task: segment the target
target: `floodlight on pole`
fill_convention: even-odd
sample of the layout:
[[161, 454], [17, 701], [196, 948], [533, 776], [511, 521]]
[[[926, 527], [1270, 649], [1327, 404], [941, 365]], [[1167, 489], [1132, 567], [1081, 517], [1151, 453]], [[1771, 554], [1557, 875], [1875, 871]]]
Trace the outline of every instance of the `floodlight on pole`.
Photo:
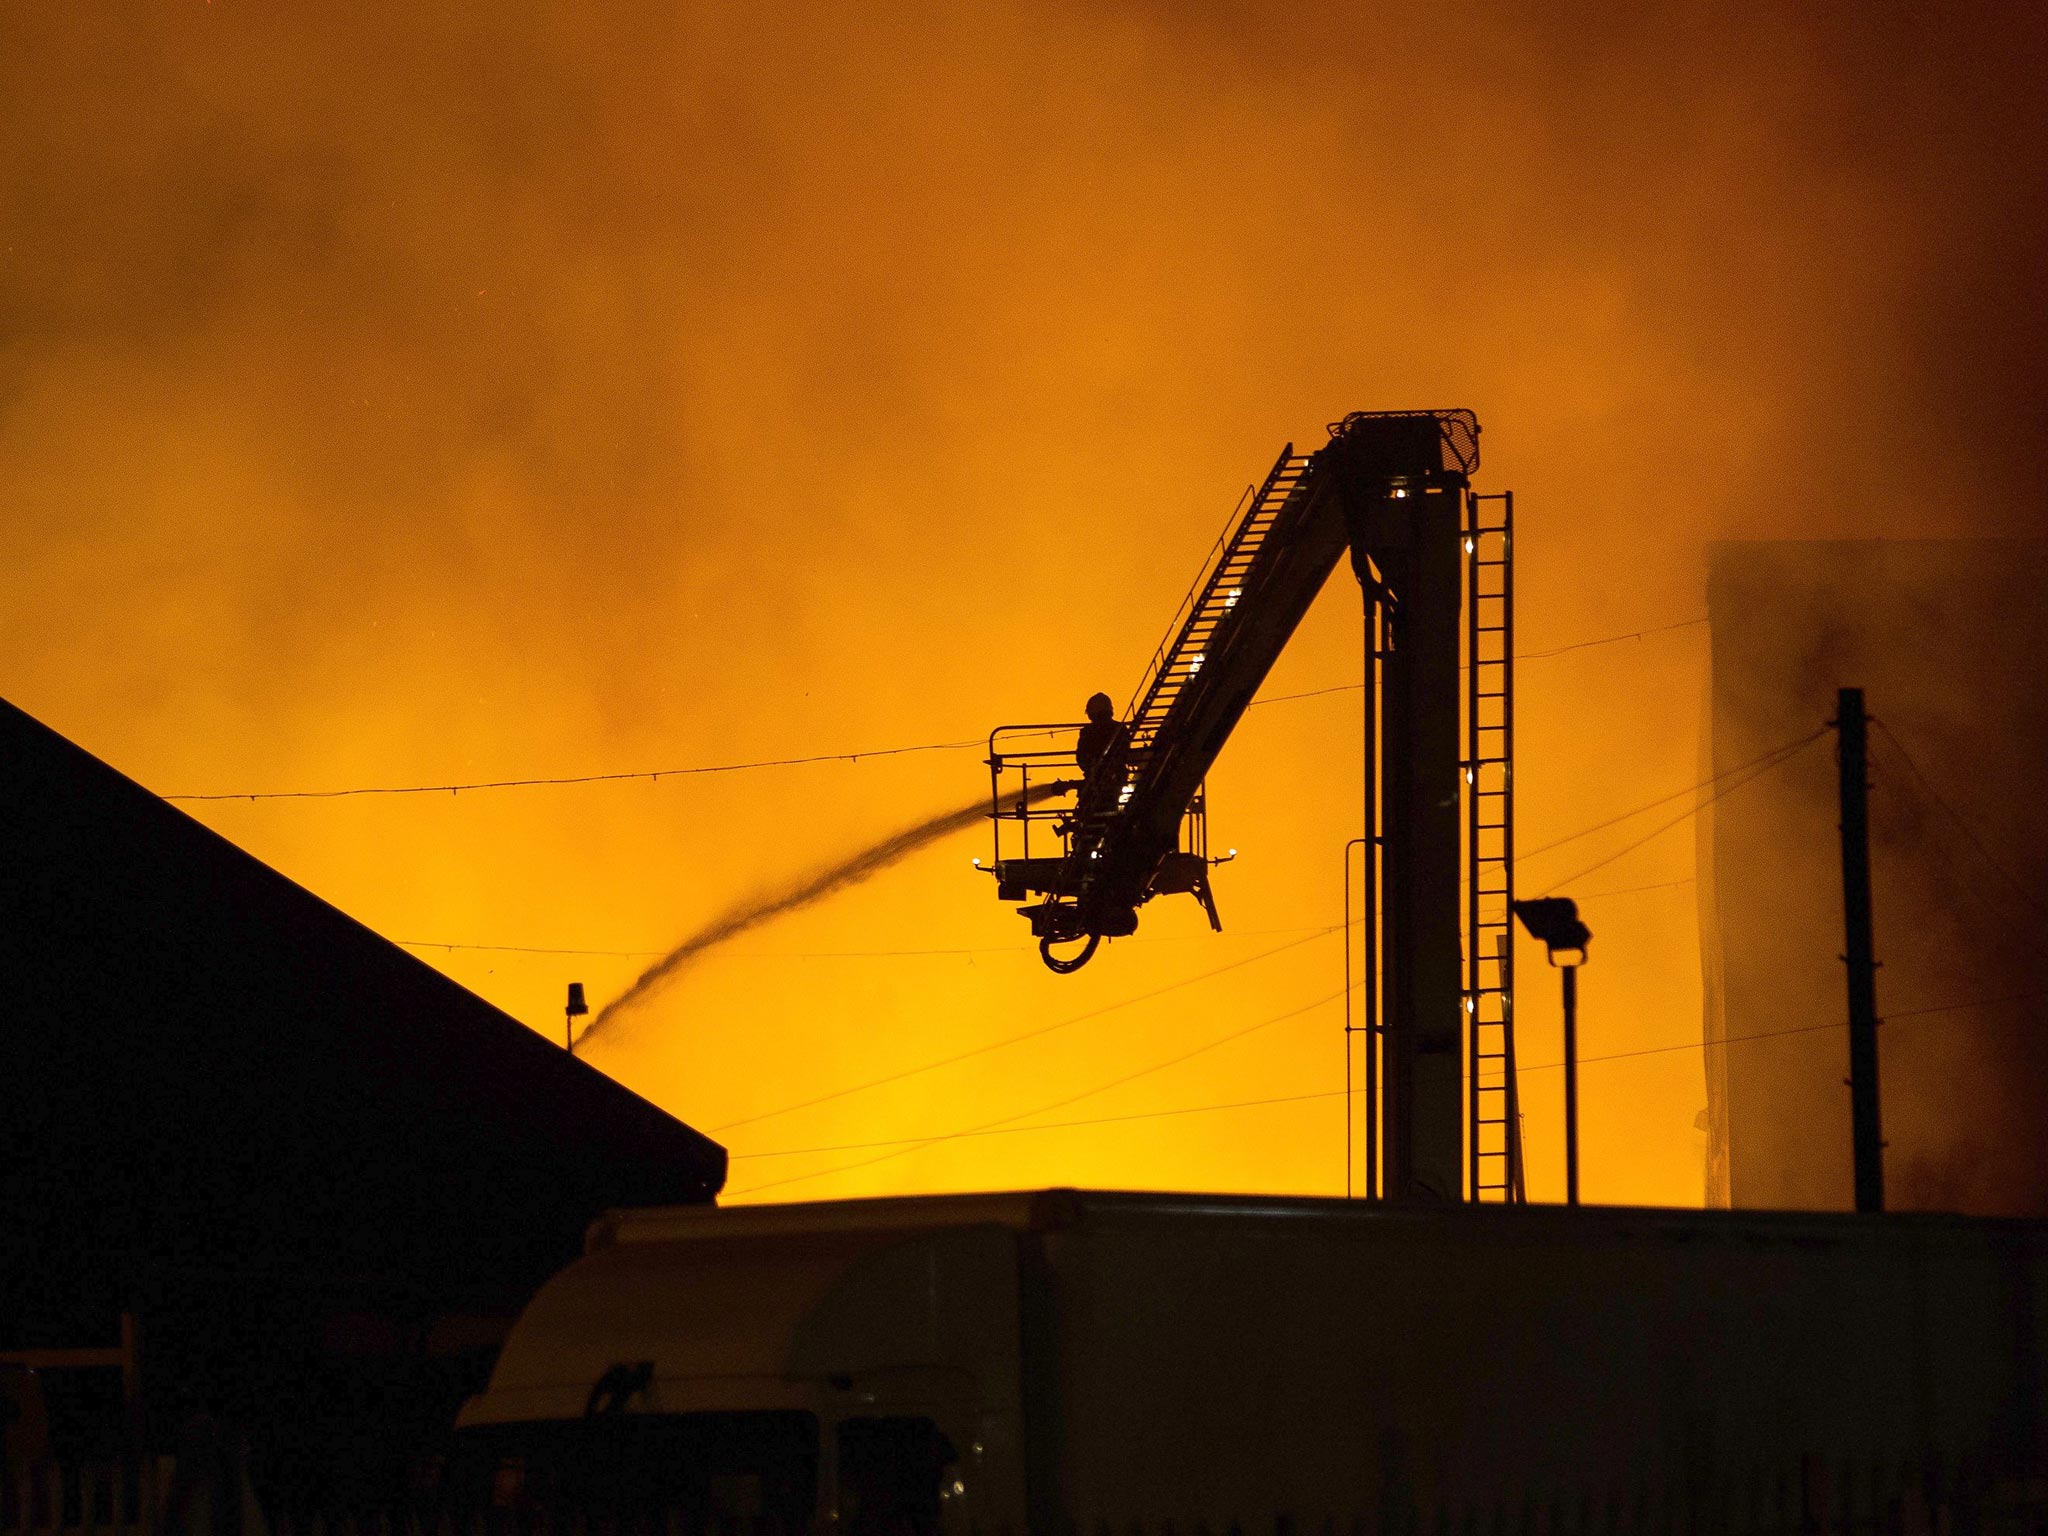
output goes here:
[[1576, 903], [1568, 898], [1550, 897], [1517, 901], [1511, 906], [1515, 916], [1532, 937], [1545, 945], [1550, 964], [1561, 971], [1563, 1000], [1566, 1174], [1567, 1205], [1579, 1204], [1578, 1188], [1576, 1008], [1577, 999], [1576, 970], [1585, 961], [1592, 933], [1578, 916]]

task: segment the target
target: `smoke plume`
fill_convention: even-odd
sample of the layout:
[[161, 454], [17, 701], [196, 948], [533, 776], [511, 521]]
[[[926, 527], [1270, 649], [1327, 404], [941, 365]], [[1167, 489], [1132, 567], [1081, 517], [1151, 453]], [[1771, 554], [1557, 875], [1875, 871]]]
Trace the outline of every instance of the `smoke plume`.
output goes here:
[[[0, 694], [163, 792], [470, 781], [749, 761], [978, 738], [997, 722], [1070, 718], [1089, 691], [1130, 687], [1243, 484], [1347, 409], [1469, 404], [1486, 426], [1482, 489], [1516, 491], [1517, 649], [1516, 731], [1517, 839], [1545, 845], [1697, 778], [1706, 545], [1721, 540], [2019, 536], [2048, 507], [2048, 91], [2048, 7], [2020, 0], [1828, 5], [1718, 1], [991, 0], [985, 4], [261, 4], [0, 5]], [[1227, 872], [1228, 934], [1211, 935], [1190, 902], [1147, 909], [1145, 942], [1062, 979], [1015, 944], [1016, 920], [958, 860], [912, 858], [884, 875], [889, 900], [827, 902], [786, 918], [817, 958], [752, 962], [731, 945], [689, 975], [690, 1030], [662, 1029], [664, 998], [600, 1038], [603, 1064], [652, 1101], [709, 1124], [836, 1090], [886, 1052], [898, 1066], [1204, 972], [1260, 931], [1333, 922], [1340, 846], [1360, 830], [1356, 692], [1359, 598], [1342, 572], [1272, 678], [1300, 701], [1248, 715], [1209, 784], [1213, 830], [1247, 854]], [[813, 861], [974, 792], [973, 753], [934, 752], [752, 773], [479, 795], [214, 803], [206, 823], [555, 1039], [569, 980], [614, 998], [660, 948]], [[1678, 829], [1576, 887], [1596, 931], [1583, 1154], [1590, 1199], [1697, 1201], [1699, 965], [1690, 844]], [[967, 1138], [794, 1194], [1080, 1183], [1318, 1191], [1343, 1188], [1341, 1100], [1305, 1112], [1252, 1109], [1056, 1135]], [[1010, 1112], [1032, 1079], [1077, 1086], [1185, 1050], [1186, 1011], [1160, 1007], [902, 1092], [830, 1098], [800, 1124], [805, 1143], [862, 1142]], [[1118, 1108], [1170, 1108], [1332, 1086], [1327, 1010], [1272, 1043], [1138, 1080]], [[1312, 946], [1200, 984], [1203, 1010], [1223, 1020], [1326, 992], [1330, 965]], [[1533, 1195], [1562, 1190], [1562, 1111], [1553, 1071], [1526, 1100]], [[1561, 1059], [1555, 990], [1529, 986], [1516, 1011], [1529, 1062]], [[1639, 836], [1634, 822], [1529, 863], [1536, 890]], [[955, 957], [895, 955], [906, 928]]]
[[[698, 930], [641, 973], [630, 987], [595, 1015], [585, 1038], [664, 987], [707, 951], [764, 924], [808, 906], [863, 881], [945, 836], [967, 829], [990, 814], [988, 803], [978, 798], [962, 806], [904, 828], [837, 863], [810, 874], [778, 892], [731, 909]], [[997, 810], [1009, 810], [1027, 801], [1035, 802], [1061, 792], [1058, 785], [1048, 784], [1002, 795], [996, 802]]]

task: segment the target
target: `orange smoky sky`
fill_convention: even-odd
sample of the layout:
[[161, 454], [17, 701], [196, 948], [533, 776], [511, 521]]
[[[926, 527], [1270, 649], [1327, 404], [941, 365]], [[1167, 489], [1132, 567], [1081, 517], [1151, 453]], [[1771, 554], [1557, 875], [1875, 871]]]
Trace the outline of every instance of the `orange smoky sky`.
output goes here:
[[[1698, 618], [1709, 539], [2018, 533], [2042, 509], [2043, 11], [2007, 6], [978, 4], [973, 6], [159, 4], [115, 9], [23, 0], [0, 13], [0, 691], [162, 793], [590, 774], [974, 739], [1001, 722], [1075, 718], [1091, 690], [1126, 696], [1243, 484], [1348, 409], [1471, 405], [1487, 427], [1481, 487], [1518, 492], [1520, 643], [1531, 651]], [[1252, 710], [1210, 781], [1224, 936], [1172, 901], [1075, 978], [1050, 976], [957, 837], [706, 958], [590, 1059], [734, 1149], [733, 1194], [771, 1198], [1053, 1183], [1333, 1192], [1343, 1186], [1338, 944], [1340, 846], [1359, 829], [1358, 694], [1339, 692]], [[708, 918], [971, 796], [987, 779], [972, 750], [644, 783], [194, 807], [213, 827], [398, 941], [523, 947], [418, 952], [537, 1029], [556, 1033], [567, 980], [601, 1003]], [[1585, 1190], [1598, 1201], [1700, 1200], [1700, 981], [1691, 835], [1681, 827], [1573, 885], [1598, 936], [1584, 991], [1586, 1053], [1583, 1085]], [[1520, 676], [1520, 839], [1532, 848], [1697, 779], [1705, 647], [1697, 626], [1525, 663]], [[1276, 695], [1357, 682], [1357, 595], [1340, 574], [1267, 686]], [[1555, 1071], [1526, 1079], [1534, 1194], [1561, 1187]], [[1539, 954], [1524, 954], [1523, 1060], [1556, 1061], [1556, 1003]], [[1525, 864], [1531, 890], [1619, 849], [1640, 821]], [[1031, 1040], [784, 1113], [788, 1106], [1092, 1012]], [[849, 1152], [1006, 1120], [995, 1134]]]

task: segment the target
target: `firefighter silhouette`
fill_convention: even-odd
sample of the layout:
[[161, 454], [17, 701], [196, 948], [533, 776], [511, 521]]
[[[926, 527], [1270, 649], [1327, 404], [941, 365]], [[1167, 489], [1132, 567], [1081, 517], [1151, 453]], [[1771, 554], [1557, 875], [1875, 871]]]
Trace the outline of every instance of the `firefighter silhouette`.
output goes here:
[[1117, 720], [1112, 702], [1106, 694], [1098, 692], [1086, 702], [1087, 722], [1080, 731], [1076, 746], [1076, 762], [1085, 777], [1076, 808], [1084, 815], [1113, 807], [1122, 782], [1128, 733], [1124, 725]]

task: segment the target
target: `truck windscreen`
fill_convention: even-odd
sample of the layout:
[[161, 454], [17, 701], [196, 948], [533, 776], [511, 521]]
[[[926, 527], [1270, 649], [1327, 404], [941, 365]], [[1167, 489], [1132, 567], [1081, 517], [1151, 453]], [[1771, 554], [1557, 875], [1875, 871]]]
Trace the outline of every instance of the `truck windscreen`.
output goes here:
[[517, 1525], [593, 1516], [620, 1528], [689, 1533], [739, 1530], [798, 1533], [812, 1526], [816, 1502], [819, 1432], [815, 1416], [798, 1410], [674, 1414], [609, 1413], [580, 1420], [474, 1426], [459, 1432], [442, 1481], [442, 1508], [457, 1518], [496, 1512], [513, 1517]]

